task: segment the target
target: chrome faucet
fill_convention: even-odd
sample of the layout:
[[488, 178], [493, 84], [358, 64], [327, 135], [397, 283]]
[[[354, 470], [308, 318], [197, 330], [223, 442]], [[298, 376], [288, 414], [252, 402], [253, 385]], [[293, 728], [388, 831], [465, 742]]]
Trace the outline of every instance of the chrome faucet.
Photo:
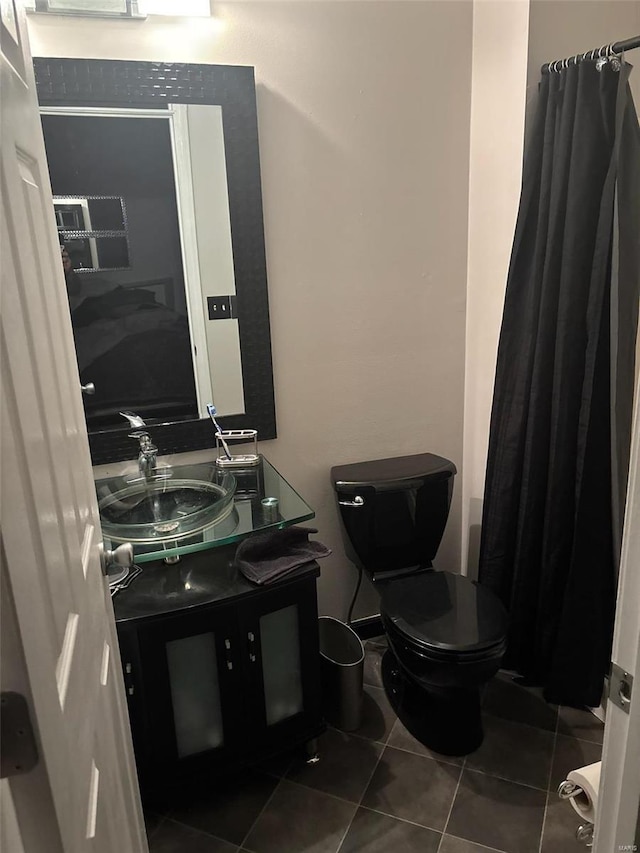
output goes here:
[[[156, 470], [158, 449], [152, 442], [149, 433], [143, 430], [137, 429], [128, 435], [130, 438], [134, 438], [139, 441], [140, 451], [138, 457], [138, 466], [141, 477], [148, 480], [154, 476]], [[130, 426], [134, 428], [146, 427], [145, 421], [140, 416], [130, 412], [121, 412], [120, 414], [128, 421]]]
[[151, 479], [155, 472], [157, 464], [157, 458], [158, 448], [153, 444], [149, 435], [146, 431], [130, 433], [130, 437], [135, 438], [139, 440], [140, 448], [138, 459], [138, 466], [140, 475], [146, 479]]

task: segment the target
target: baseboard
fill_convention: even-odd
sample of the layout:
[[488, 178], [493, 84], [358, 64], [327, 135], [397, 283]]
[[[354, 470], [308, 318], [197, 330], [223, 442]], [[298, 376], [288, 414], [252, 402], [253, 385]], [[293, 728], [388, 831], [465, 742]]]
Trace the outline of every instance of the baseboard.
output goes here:
[[383, 635], [384, 631], [380, 615], [374, 615], [354, 620], [350, 626], [361, 639], [364, 640]]

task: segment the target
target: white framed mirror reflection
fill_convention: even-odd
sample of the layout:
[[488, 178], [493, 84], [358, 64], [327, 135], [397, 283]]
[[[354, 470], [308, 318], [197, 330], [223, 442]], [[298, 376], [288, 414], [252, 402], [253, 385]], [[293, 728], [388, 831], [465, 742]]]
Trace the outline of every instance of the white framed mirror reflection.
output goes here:
[[[72, 320], [82, 381], [95, 385], [98, 405], [86, 407], [89, 424], [117, 424], [121, 407], [163, 416], [194, 415], [207, 418], [207, 403], [213, 402], [220, 416], [244, 414], [245, 406], [229, 207], [222, 110], [219, 105], [169, 104], [167, 109], [51, 107], [41, 109], [61, 245], [66, 251], [74, 275], [67, 275]], [[149, 338], [153, 346], [162, 343], [161, 330], [170, 328], [168, 310], [176, 313], [176, 329], [184, 316], [188, 324], [192, 375], [178, 380], [195, 392], [195, 400], [182, 397], [167, 400], [164, 412], [156, 403], [150, 410], [143, 400], [126, 403], [126, 393], [102, 401], [100, 376], [92, 376], [91, 367], [100, 358], [96, 371], [100, 374], [108, 347], [119, 347], [130, 333], [160, 332]], [[116, 228], [97, 228], [89, 206], [98, 198], [120, 199], [127, 216], [122, 225], [130, 248], [129, 265], [117, 259], [111, 268], [98, 258], [97, 242], [107, 246], [124, 237]], [[135, 308], [135, 322], [127, 328], [122, 311], [125, 303]], [[82, 306], [88, 298], [93, 303], [92, 322], [88, 323]], [[175, 192], [159, 177], [163, 169], [171, 172]], [[150, 180], [141, 175], [143, 160], [153, 173]], [[108, 369], [121, 373], [117, 357]], [[113, 192], [113, 196], [96, 195], [96, 189]], [[148, 389], [151, 397], [161, 395], [160, 390]], [[118, 257], [115, 251], [103, 255]], [[164, 134], [169, 144], [160, 141]]]

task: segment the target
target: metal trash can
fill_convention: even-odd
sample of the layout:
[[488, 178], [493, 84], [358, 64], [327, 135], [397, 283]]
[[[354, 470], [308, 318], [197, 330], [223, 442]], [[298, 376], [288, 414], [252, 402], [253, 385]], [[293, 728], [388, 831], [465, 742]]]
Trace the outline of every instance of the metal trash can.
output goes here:
[[363, 644], [355, 632], [346, 624], [331, 617], [324, 616], [319, 618], [319, 638], [324, 711], [327, 721], [334, 727], [344, 731], [354, 731], [360, 726], [362, 717], [364, 661], [365, 657]]

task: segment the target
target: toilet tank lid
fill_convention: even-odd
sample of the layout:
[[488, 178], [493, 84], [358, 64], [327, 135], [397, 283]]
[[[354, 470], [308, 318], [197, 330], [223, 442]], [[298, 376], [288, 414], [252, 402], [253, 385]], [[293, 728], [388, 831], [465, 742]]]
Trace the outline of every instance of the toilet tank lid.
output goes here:
[[331, 476], [334, 489], [369, 486], [374, 487], [378, 486], [384, 489], [401, 488], [427, 478], [445, 479], [454, 476], [457, 471], [455, 464], [448, 459], [429, 453], [420, 454], [360, 462], [336, 466], [331, 469]]

